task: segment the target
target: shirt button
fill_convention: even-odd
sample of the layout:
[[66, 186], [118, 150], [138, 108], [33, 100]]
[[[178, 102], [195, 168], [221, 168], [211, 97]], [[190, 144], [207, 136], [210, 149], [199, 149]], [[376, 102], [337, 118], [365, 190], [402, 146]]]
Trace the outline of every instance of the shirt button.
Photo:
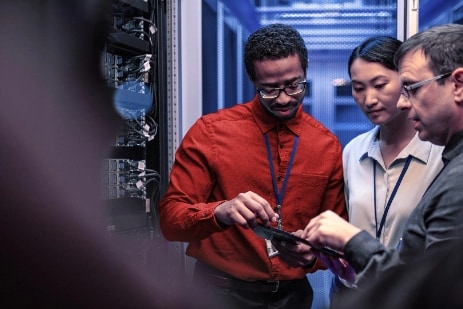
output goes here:
[[284, 144], [280, 144], [279, 146], [281, 150], [282, 149], [284, 148]]

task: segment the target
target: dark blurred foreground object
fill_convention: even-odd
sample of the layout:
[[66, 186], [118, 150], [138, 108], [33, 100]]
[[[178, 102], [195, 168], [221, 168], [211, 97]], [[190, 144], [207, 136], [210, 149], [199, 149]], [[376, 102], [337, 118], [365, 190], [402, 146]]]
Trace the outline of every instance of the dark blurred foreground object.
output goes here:
[[360, 309], [367, 308], [384, 309], [388, 308], [401, 309], [424, 308], [463, 308], [463, 239], [459, 240], [448, 241], [439, 248], [424, 255], [419, 255], [415, 262], [405, 265], [401, 265], [386, 272], [373, 284], [364, 284], [360, 290], [352, 290], [340, 297], [332, 309], [348, 309], [355, 308]]
[[176, 298], [169, 297], [173, 291], [166, 291], [163, 275], [154, 277], [141, 265], [116, 255], [113, 241], [109, 241], [101, 191], [101, 161], [107, 154], [109, 142], [119, 127], [120, 121], [112, 105], [112, 95], [100, 75], [99, 58], [106, 36], [106, 12], [110, 12], [110, 2], [85, 0], [71, 1], [52, 0], [44, 1], [26, 1], [6, 0], [0, 2], [0, 65], [2, 72], [0, 95], [0, 128], [2, 176], [0, 182], [1, 201], [0, 228], [0, 307], [63, 308], [170, 308], [191, 307], [194, 303], [184, 290], [175, 291]]

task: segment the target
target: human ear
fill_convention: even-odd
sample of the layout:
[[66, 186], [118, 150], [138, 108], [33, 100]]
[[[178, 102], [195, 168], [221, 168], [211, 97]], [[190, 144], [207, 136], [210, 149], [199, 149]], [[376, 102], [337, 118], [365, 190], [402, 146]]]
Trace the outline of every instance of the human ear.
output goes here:
[[458, 103], [463, 104], [463, 67], [459, 67], [453, 71], [451, 76], [453, 81], [455, 85], [454, 87], [454, 91], [455, 101]]

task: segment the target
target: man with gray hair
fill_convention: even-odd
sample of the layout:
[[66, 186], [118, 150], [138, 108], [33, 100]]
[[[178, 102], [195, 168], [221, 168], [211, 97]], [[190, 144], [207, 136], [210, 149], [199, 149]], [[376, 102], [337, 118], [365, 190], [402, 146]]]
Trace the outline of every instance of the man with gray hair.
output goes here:
[[[445, 147], [442, 156], [444, 167], [431, 184], [412, 213], [405, 229], [400, 248], [386, 248], [368, 233], [351, 225], [331, 211], [325, 212], [310, 221], [306, 228], [298, 234], [316, 247], [329, 246], [344, 253], [343, 259], [320, 256], [327, 267], [340, 276], [352, 282], [357, 278], [359, 287], [370, 278], [380, 278], [386, 271], [403, 264], [412, 266], [417, 256], [422, 256], [436, 252], [445, 245], [462, 237], [463, 217], [463, 42], [463, 25], [449, 24], [434, 27], [414, 35], [403, 43], [396, 54], [395, 61], [398, 65], [400, 78], [403, 85], [402, 94], [406, 100], [399, 100], [398, 107], [407, 112], [420, 138]], [[312, 249], [300, 245], [301, 252]]]

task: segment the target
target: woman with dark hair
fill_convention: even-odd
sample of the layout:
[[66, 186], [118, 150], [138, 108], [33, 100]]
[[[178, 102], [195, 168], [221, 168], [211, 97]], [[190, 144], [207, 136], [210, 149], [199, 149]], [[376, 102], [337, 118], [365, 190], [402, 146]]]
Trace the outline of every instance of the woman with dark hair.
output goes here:
[[399, 243], [407, 218], [432, 180], [442, 167], [441, 153], [443, 148], [420, 140], [408, 115], [397, 107], [397, 103], [401, 99], [401, 84], [394, 60], [394, 54], [401, 44], [400, 40], [384, 36], [376, 36], [368, 39], [354, 49], [349, 59], [349, 74], [352, 86], [352, 95], [359, 108], [376, 127], [354, 138], [346, 146], [343, 152], [344, 177], [350, 222], [368, 231], [388, 247], [396, 247]]

